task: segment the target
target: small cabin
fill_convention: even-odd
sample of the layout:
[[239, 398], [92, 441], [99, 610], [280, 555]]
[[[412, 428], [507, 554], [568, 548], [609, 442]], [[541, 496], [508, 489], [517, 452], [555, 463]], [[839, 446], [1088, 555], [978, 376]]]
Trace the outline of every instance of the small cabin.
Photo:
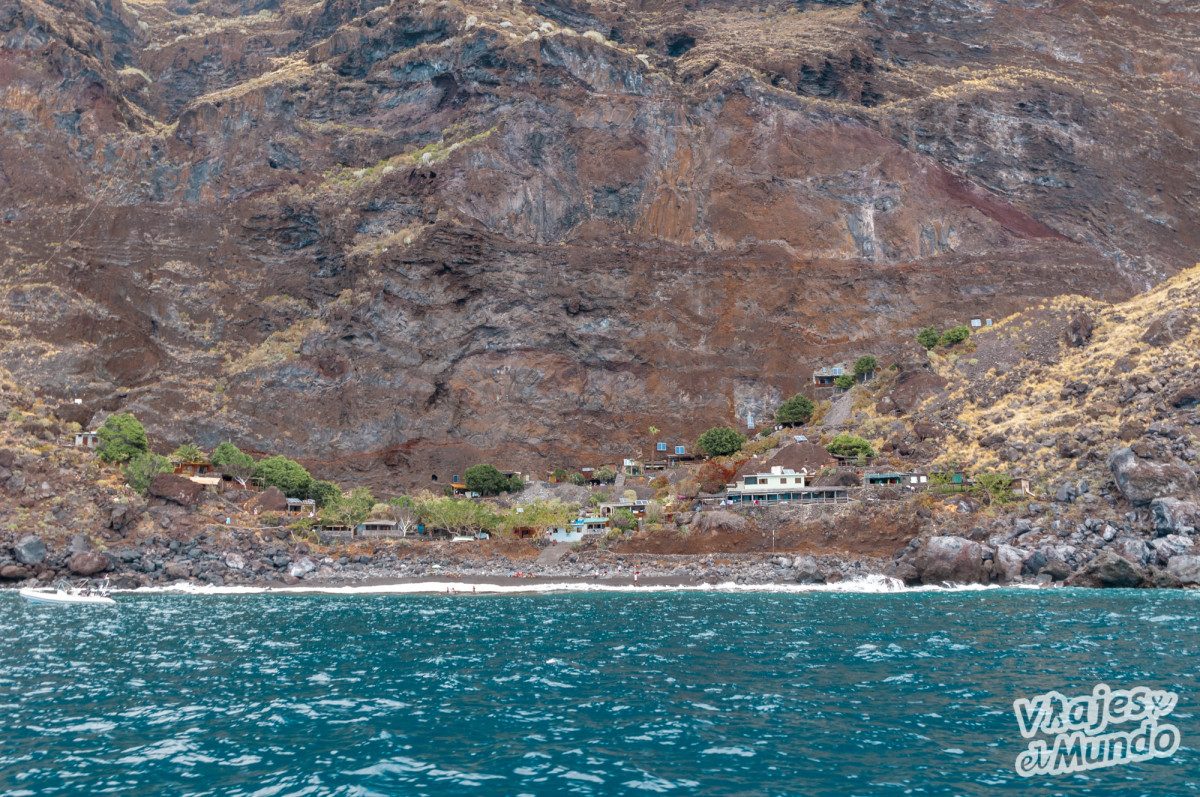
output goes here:
[[98, 447], [99, 443], [98, 431], [86, 431], [74, 434], [74, 446], [79, 448], [94, 449]]
[[311, 517], [316, 515], [316, 501], [311, 499], [286, 498], [286, 512], [290, 514], [306, 514]]
[[624, 458], [622, 466], [622, 471], [626, 476], [633, 477], [642, 476], [644, 469], [643, 463], [637, 459]]
[[362, 537], [388, 538], [397, 536], [397, 529], [398, 525], [395, 521], [382, 519], [370, 519], [358, 525], [355, 529], [355, 537]]
[[620, 502], [608, 502], [599, 504], [600, 515], [606, 518], [610, 518], [615, 511], [623, 509], [629, 510], [631, 513], [640, 518], [645, 516], [649, 504], [649, 500], [640, 499], [630, 502], [626, 501]]
[[584, 536], [601, 534], [607, 531], [610, 525], [610, 520], [606, 517], [583, 517], [572, 520], [570, 524], [570, 528], [571, 532], [577, 532]]
[[203, 460], [184, 462], [176, 463], [173, 473], [187, 477], [202, 476], [212, 473], [214, 469], [210, 462]]
[[836, 380], [840, 377], [850, 373], [849, 366], [844, 362], [820, 368], [813, 372], [813, 384], [819, 387], [834, 387]]

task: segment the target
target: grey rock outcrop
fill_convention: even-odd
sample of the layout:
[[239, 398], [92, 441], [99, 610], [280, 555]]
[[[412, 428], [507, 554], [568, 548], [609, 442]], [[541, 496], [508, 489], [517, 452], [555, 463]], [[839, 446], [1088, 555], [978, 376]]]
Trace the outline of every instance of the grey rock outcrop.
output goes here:
[[1110, 588], [1131, 588], [1140, 586], [1146, 580], [1144, 571], [1125, 558], [1109, 550], [1104, 550], [1068, 579], [1067, 583], [1074, 586]]
[[14, 558], [23, 565], [37, 565], [46, 559], [47, 551], [45, 543], [35, 535], [26, 535], [19, 540], [12, 550]]
[[986, 583], [989, 579], [989, 571], [985, 567], [985, 553], [990, 558], [991, 548], [961, 537], [947, 536], [936, 536], [928, 539], [917, 554], [915, 565], [921, 581], [927, 584], [956, 583]]

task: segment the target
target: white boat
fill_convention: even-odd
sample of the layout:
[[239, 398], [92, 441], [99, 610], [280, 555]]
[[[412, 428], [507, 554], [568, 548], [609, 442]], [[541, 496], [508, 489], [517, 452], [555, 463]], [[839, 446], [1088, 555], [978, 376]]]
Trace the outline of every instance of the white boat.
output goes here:
[[19, 590], [20, 597], [33, 603], [58, 604], [74, 604], [115, 605], [115, 600], [109, 596], [106, 588], [92, 589], [84, 587], [56, 586], [51, 588], [23, 588]]

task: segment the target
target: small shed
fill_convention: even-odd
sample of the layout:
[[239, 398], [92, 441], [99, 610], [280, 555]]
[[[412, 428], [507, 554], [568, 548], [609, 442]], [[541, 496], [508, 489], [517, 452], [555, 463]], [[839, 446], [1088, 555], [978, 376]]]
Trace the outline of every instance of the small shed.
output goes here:
[[195, 460], [197, 461], [181, 462], [174, 467], [174, 473], [188, 477], [197, 476], [203, 476], [212, 473], [214, 469], [211, 463], [205, 460]]
[[833, 387], [837, 378], [850, 373], [849, 365], [844, 362], [835, 364], [816, 369], [813, 373], [813, 384], [819, 387]]
[[94, 449], [98, 447], [99, 443], [98, 431], [85, 431], [74, 434], [74, 446], [89, 449]]
[[286, 499], [286, 512], [290, 514], [306, 514], [310, 516], [315, 516], [316, 510], [316, 502], [312, 499], [289, 498]]

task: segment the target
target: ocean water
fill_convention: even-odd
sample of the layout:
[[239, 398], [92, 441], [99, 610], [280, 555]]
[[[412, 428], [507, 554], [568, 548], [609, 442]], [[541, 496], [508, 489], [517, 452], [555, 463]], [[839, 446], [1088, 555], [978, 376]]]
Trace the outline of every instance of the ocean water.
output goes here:
[[[117, 608], [29, 607], [11, 593], [0, 593], [0, 795], [610, 795], [971, 795], [1016, 794], [1184, 795], [1199, 792], [1200, 595], [1166, 591], [986, 590], [892, 594], [643, 592], [510, 595], [122, 595]], [[1182, 731], [1182, 746], [1172, 758], [1054, 777], [1020, 778], [1012, 766], [1023, 745], [1011, 701], [1055, 689], [1068, 695], [1088, 693], [1100, 681], [1116, 686], [1152, 686], [1177, 692], [1180, 702], [1169, 719]]]

